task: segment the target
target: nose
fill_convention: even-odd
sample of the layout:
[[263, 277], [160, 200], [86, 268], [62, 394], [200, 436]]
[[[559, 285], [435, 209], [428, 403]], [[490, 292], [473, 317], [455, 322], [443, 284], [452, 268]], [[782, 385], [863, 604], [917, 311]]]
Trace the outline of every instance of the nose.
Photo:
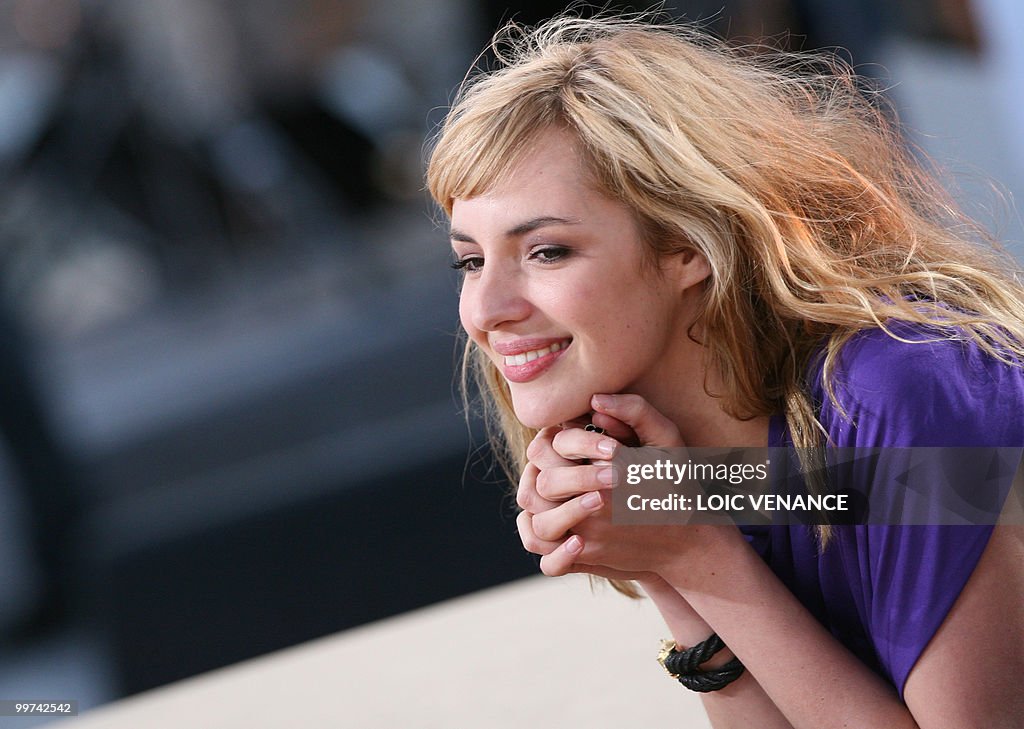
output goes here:
[[496, 331], [527, 318], [530, 314], [532, 308], [524, 290], [521, 273], [516, 270], [504, 269], [499, 265], [486, 265], [476, 277], [467, 278], [463, 285], [460, 301], [460, 314], [464, 327], [469, 331], [475, 330], [486, 332]]

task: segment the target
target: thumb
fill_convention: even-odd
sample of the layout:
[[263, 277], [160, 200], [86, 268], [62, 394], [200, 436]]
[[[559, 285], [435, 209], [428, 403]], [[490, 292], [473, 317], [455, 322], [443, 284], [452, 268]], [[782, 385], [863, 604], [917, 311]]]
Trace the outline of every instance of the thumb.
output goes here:
[[678, 429], [674, 423], [659, 412], [641, 396], [633, 394], [623, 394], [613, 395], [599, 394], [593, 396], [591, 405], [595, 412], [605, 414], [615, 418], [629, 426], [635, 433], [641, 445], [665, 448], [672, 447], [679, 447], [684, 445]]

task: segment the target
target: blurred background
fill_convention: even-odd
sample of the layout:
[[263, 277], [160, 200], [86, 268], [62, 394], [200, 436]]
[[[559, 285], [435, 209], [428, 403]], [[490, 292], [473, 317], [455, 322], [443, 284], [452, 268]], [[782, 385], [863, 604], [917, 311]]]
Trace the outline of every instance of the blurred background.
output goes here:
[[[510, 504], [488, 458], [479, 426], [464, 420], [455, 387], [457, 304], [444, 227], [421, 189], [425, 141], [478, 50], [504, 18], [531, 23], [562, 10], [564, 3], [445, 0], [0, 0], [0, 699], [77, 699], [82, 709], [240, 660], [535, 572], [535, 562], [518, 547]], [[768, 36], [793, 49], [834, 47], [886, 89], [916, 143], [953, 172], [965, 206], [1020, 256], [1024, 231], [1011, 201], [1024, 187], [1024, 7], [1012, 0], [696, 0], [665, 3], [664, 9], [741, 42]]]

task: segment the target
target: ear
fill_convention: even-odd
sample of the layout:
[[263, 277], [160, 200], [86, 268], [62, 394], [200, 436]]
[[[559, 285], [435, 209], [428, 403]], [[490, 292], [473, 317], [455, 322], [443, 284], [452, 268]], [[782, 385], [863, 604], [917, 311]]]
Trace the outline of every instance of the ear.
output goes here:
[[710, 264], [704, 254], [694, 247], [687, 247], [679, 252], [665, 257], [662, 261], [662, 272], [667, 278], [676, 283], [680, 292], [687, 290], [707, 280], [711, 274]]

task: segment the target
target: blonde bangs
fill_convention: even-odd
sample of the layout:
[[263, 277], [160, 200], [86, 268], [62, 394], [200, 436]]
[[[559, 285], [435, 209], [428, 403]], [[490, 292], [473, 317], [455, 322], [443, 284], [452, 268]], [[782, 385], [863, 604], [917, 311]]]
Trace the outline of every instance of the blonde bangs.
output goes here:
[[[508, 176], [529, 152], [532, 144], [545, 129], [564, 123], [556, 92], [551, 91], [551, 78], [529, 80], [531, 68], [525, 67], [501, 76], [481, 76], [478, 81], [469, 80], [459, 94], [459, 98], [438, 133], [430, 157], [427, 173], [427, 188], [433, 198], [450, 216], [453, 200], [460, 198], [467, 199], [487, 193]], [[522, 93], [524, 83], [537, 90], [532, 93]]]

